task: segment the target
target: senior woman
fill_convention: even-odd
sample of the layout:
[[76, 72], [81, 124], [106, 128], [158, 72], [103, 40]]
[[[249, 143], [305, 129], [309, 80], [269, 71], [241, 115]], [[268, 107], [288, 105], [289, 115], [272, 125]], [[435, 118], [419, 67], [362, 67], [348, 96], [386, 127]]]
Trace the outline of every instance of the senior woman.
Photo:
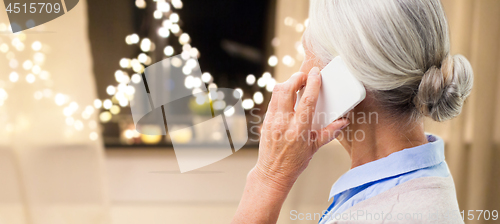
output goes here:
[[[232, 223], [276, 223], [282, 204], [297, 178], [307, 166], [312, 157], [321, 146], [337, 138], [350, 155], [352, 168], [333, 185], [330, 195], [334, 202], [326, 209], [320, 223], [384, 222], [397, 223], [463, 223], [459, 213], [453, 181], [444, 158], [444, 142], [437, 136], [424, 134], [423, 118], [427, 116], [439, 122], [451, 119], [459, 114], [465, 100], [472, 90], [473, 72], [467, 59], [459, 55], [450, 55], [448, 26], [440, 0], [310, 0], [310, 22], [303, 39], [307, 57], [300, 70], [287, 81], [275, 87], [264, 122], [260, 141], [258, 162], [248, 175], [244, 193]], [[332, 60], [337, 54], [341, 56], [351, 71], [367, 90], [366, 99], [351, 111], [354, 115], [376, 113], [379, 119], [373, 123], [361, 122], [345, 117], [334, 122], [320, 131], [311, 131], [311, 123], [321, 84], [320, 69]], [[296, 92], [305, 87], [303, 96], [294, 110]], [[345, 136], [360, 131], [364, 132], [364, 138], [346, 138]]]

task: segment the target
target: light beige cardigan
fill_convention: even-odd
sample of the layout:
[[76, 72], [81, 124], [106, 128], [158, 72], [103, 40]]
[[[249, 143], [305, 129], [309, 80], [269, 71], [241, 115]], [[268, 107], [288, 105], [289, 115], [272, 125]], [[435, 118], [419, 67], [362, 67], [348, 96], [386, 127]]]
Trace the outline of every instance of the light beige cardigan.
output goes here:
[[415, 179], [404, 183], [388, 190], [374, 197], [370, 198], [355, 205], [343, 213], [336, 216], [326, 217], [330, 221], [326, 222], [330, 224], [363, 223], [429, 223], [443, 224], [446, 223], [463, 223], [457, 202], [455, 188], [453, 180], [451, 177], [424, 177]]

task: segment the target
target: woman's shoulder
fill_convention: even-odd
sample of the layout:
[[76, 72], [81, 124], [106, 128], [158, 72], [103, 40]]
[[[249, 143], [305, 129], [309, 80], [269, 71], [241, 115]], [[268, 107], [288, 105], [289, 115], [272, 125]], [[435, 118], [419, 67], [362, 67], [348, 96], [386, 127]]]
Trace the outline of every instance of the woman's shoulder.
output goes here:
[[392, 188], [376, 196], [359, 203], [343, 213], [343, 217], [338, 217], [329, 223], [375, 223], [387, 221], [392, 221], [410, 223], [463, 223], [460, 214], [456, 196], [455, 188], [452, 177], [423, 177], [414, 179]]

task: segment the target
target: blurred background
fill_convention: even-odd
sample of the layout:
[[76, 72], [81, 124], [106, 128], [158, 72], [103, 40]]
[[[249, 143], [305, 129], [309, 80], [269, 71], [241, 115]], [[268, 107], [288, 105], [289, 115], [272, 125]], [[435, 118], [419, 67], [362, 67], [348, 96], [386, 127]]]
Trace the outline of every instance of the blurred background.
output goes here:
[[[229, 223], [236, 209], [245, 183], [246, 175], [256, 162], [258, 151], [258, 131], [274, 84], [287, 80], [299, 68], [304, 56], [301, 37], [308, 24], [308, 0], [257, 0], [251, 1], [153, 0], [85, 0], [62, 17], [32, 29], [12, 34], [6, 12], [0, 16], [0, 224], [77, 223], [155, 224], [160, 223]], [[444, 123], [426, 122], [426, 130], [442, 137], [446, 143], [446, 157], [455, 181], [460, 210], [500, 210], [500, 82], [500, 0], [442, 0], [449, 20], [453, 54], [464, 54], [471, 62], [475, 72], [475, 86], [459, 118]], [[203, 73], [200, 79], [187, 81], [184, 87], [193, 90], [201, 86], [232, 88], [243, 94], [243, 105], [248, 115], [240, 121], [247, 123], [249, 140], [243, 148], [224, 160], [188, 173], [180, 174], [170, 137], [160, 135], [142, 135], [134, 130], [128, 98], [135, 90], [126, 85], [139, 79], [145, 67], [175, 55], [198, 60]], [[320, 150], [293, 188], [282, 210], [279, 223], [317, 223], [318, 220], [290, 220], [290, 210], [302, 213], [319, 213], [329, 206], [328, 196], [331, 186], [350, 166], [349, 156], [337, 142], [332, 142]], [[193, 129], [180, 136], [188, 144], [197, 140], [203, 131]], [[496, 221], [469, 221], [465, 223], [487, 223]], [[209, 131], [225, 133], [223, 129]]]

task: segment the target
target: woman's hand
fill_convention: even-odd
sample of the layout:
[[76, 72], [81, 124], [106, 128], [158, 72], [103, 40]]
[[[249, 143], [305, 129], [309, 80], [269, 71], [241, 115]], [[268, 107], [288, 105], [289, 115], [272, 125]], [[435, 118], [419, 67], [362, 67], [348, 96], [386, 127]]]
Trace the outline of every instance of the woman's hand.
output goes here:
[[[258, 162], [247, 178], [247, 182], [243, 196], [233, 223], [276, 223], [282, 205], [294, 182], [307, 166], [312, 157], [320, 147], [336, 138], [342, 128], [348, 125], [349, 121], [345, 119], [335, 121], [324, 129], [317, 131], [311, 131], [312, 121], [321, 85], [321, 80], [319, 69], [315, 67], [308, 74], [300, 72], [293, 75], [289, 80], [282, 84], [277, 84], [273, 91], [272, 99], [269, 105], [261, 132]], [[295, 111], [296, 92], [300, 90], [305, 84], [305, 90]]]
[[[350, 123], [347, 119], [338, 120], [321, 130], [317, 131], [311, 130], [312, 121], [321, 85], [321, 78], [318, 67], [315, 67], [307, 74], [300, 72], [293, 75], [289, 80], [282, 84], [277, 84], [273, 91], [272, 99], [271, 99], [261, 132], [259, 151], [259, 158], [257, 164], [252, 172], [256, 175], [261, 175], [263, 179], [268, 179], [275, 188], [279, 189], [288, 190], [307, 166], [312, 157], [321, 146], [328, 143], [337, 137], [341, 129]], [[296, 94], [305, 84], [305, 90], [294, 112]]]

